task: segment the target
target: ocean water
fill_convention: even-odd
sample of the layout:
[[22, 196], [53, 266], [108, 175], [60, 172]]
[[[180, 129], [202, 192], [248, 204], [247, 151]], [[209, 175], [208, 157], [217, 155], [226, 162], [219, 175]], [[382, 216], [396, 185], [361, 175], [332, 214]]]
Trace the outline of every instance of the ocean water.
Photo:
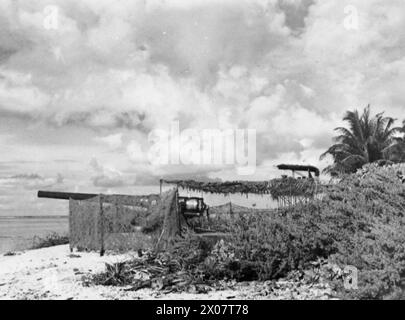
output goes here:
[[54, 232], [61, 234], [68, 234], [68, 216], [30, 217], [0, 217], [0, 254], [10, 251], [16, 251], [28, 249], [32, 246], [35, 235], [36, 236], [42, 237]]

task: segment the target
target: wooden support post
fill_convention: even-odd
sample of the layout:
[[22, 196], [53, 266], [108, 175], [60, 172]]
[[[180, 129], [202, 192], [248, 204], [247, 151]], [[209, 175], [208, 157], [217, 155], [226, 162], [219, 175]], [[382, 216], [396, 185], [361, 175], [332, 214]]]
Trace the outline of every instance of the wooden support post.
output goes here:
[[160, 195], [162, 195], [162, 189], [163, 179], [160, 179]]
[[71, 198], [69, 200], [69, 235], [70, 239], [69, 244], [70, 251], [72, 254], [73, 250], [73, 242], [71, 241], [73, 232], [72, 228], [73, 222], [73, 212]]
[[100, 231], [100, 256], [103, 256], [105, 252], [104, 243], [104, 221], [103, 202], [103, 196], [101, 193], [99, 196], [99, 217], [100, 221], [99, 225]]

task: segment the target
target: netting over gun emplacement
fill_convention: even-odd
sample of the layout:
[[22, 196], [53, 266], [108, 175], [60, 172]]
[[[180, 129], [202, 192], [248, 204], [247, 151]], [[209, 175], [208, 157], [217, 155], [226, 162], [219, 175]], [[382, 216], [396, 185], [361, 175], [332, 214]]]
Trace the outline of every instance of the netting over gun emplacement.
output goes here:
[[174, 203], [177, 190], [173, 190], [161, 195], [134, 196], [122, 195], [101, 195], [85, 200], [69, 200], [69, 213], [70, 243], [71, 249], [86, 250], [86, 251], [95, 250], [102, 252], [107, 251], [124, 251], [153, 248], [159, 238], [167, 210], [177, 210]]

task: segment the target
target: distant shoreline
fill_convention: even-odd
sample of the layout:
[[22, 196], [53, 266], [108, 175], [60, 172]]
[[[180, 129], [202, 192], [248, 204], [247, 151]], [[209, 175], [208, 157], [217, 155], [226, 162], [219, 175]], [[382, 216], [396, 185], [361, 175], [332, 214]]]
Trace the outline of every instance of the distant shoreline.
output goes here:
[[60, 219], [67, 218], [70, 216], [66, 215], [40, 215], [36, 216], [0, 216], [0, 219], [39, 219], [37, 218], [44, 219]]

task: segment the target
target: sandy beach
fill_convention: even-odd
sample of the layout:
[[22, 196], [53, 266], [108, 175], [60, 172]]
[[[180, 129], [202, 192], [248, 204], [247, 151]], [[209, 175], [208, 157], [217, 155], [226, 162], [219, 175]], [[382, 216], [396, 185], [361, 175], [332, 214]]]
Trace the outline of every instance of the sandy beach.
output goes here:
[[271, 289], [268, 283], [260, 283], [252, 282], [236, 284], [225, 290], [214, 290], [205, 294], [179, 293], [165, 293], [148, 289], [144, 289], [136, 291], [125, 291], [125, 288], [98, 286], [86, 286], [82, 280], [84, 276], [103, 271], [106, 262], [110, 263], [122, 261], [132, 258], [134, 254], [116, 255], [107, 255], [101, 258], [98, 253], [77, 253], [71, 254], [68, 245], [26, 251], [12, 256], [0, 256], [0, 299], [50, 299], [67, 300], [78, 299], [82, 300], [95, 299], [106, 299], [110, 300], [121, 299], [240, 299], [328, 299], [330, 295], [330, 289], [325, 285], [303, 286], [298, 287], [292, 283], [281, 281], [272, 284]]

